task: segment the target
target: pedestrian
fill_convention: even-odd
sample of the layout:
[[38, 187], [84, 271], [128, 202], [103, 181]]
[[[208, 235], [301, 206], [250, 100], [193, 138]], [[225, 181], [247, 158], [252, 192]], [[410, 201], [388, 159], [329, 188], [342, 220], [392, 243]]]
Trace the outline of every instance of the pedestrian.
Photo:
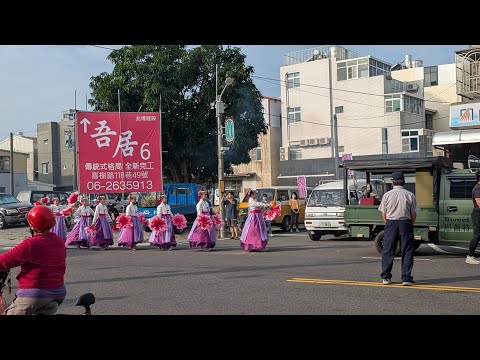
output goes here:
[[94, 216], [92, 223], [95, 228], [96, 233], [94, 237], [90, 237], [90, 248], [95, 249], [107, 249], [109, 246], [114, 244], [113, 239], [113, 235], [112, 230], [110, 226], [110, 222], [111, 218], [109, 217], [108, 208], [104, 204], [105, 200], [105, 196], [99, 196], [97, 201], [99, 202], [96, 206]]
[[234, 196], [234, 194], [231, 190], [226, 196], [224, 194], [224, 199], [223, 204], [226, 208], [225, 214], [227, 225], [230, 229], [231, 236], [230, 239], [239, 239], [238, 232], [238, 227], [237, 222], [238, 214], [237, 201]]
[[414, 243], [413, 226], [418, 208], [415, 195], [403, 187], [405, 180], [403, 173], [397, 171], [392, 173], [392, 182], [393, 188], [384, 195], [378, 209], [382, 213], [382, 217], [385, 223], [383, 242], [382, 265], [382, 271], [381, 275], [383, 284], [388, 286], [391, 282], [391, 272], [393, 265], [397, 243], [400, 240], [402, 258], [401, 259], [402, 285], [406, 286], [410, 286], [414, 284], [412, 275]]
[[290, 201], [289, 199], [289, 203], [291, 210], [291, 232], [295, 231], [293, 230], [294, 224], [296, 227], [296, 232], [299, 232], [299, 222], [300, 204], [298, 198], [298, 196], [296, 192], [292, 192], [291, 197]]
[[474, 187], [472, 191], [472, 195], [473, 207], [471, 215], [472, 222], [473, 228], [473, 237], [470, 243], [469, 252], [466, 258], [465, 262], [469, 264], [480, 264], [480, 261], [474, 257], [477, 246], [480, 240], [480, 171], [476, 171], [476, 179], [477, 183]]
[[143, 226], [140, 219], [138, 215], [138, 210], [137, 203], [135, 195], [129, 195], [129, 205], [126, 207], [125, 214], [130, 217], [132, 225], [131, 227], [124, 227], [121, 231], [118, 240], [118, 246], [122, 246], [126, 247], [131, 250], [136, 250], [136, 244], [143, 242]]
[[6, 253], [0, 255], [0, 271], [7, 271], [20, 265], [20, 270], [17, 276], [18, 288], [13, 301], [6, 311], [5, 315], [31, 315], [53, 302], [58, 306], [63, 302], [66, 296], [66, 288], [64, 284], [64, 277], [66, 269], [66, 248], [63, 240], [50, 230], [57, 222], [52, 212], [47, 206], [37, 205], [28, 212], [27, 218], [32, 236], [25, 239]]
[[65, 219], [64, 214], [61, 212], [69, 206], [64, 206], [60, 205], [60, 201], [58, 197], [53, 197], [52, 201], [52, 205], [49, 206], [53, 213], [55, 217], [56, 222], [55, 226], [50, 231], [56, 234], [65, 241], [66, 241], [67, 235], [67, 231]]
[[[271, 220], [269, 220], [265, 219], [265, 223], [268, 230], [269, 236], [271, 237], [273, 236], [272, 231]], [[262, 194], [262, 203], [269, 205], [268, 198], [267, 194], [263, 193], [265, 194]]]
[[[203, 251], [210, 251], [215, 247], [216, 241], [215, 229], [213, 223], [209, 205], [207, 201], [207, 192], [203, 190], [199, 192], [200, 199], [196, 206], [197, 213], [197, 217], [194, 222], [192, 226], [191, 230], [187, 238], [189, 242], [189, 248], [201, 247]], [[200, 224], [204, 221], [210, 221], [211, 225], [210, 229], [202, 229]]]
[[87, 197], [83, 197], [81, 201], [82, 205], [77, 209], [73, 215], [74, 218], [79, 217], [81, 218], [75, 225], [71, 232], [68, 235], [66, 240], [65, 245], [76, 245], [79, 249], [81, 246], [88, 247], [89, 245], [90, 234], [88, 234], [85, 229], [85, 228], [92, 225], [92, 217], [94, 216], [94, 212], [89, 205], [89, 201]]
[[261, 208], [267, 208], [270, 206], [262, 202], [256, 201], [259, 192], [255, 189], [251, 189], [248, 194], [249, 197], [248, 204], [249, 213], [244, 225], [240, 239], [240, 242], [243, 249], [247, 251], [262, 251], [260, 252], [269, 251], [266, 248], [268, 241], [267, 230], [266, 225], [261, 213]]
[[167, 226], [165, 230], [160, 231], [153, 229], [149, 239], [151, 245], [160, 247], [163, 250], [171, 250], [177, 245], [174, 230], [174, 226], [172, 220], [172, 213], [171, 208], [169, 204], [167, 204], [167, 195], [160, 195], [160, 203], [156, 211], [156, 216], [163, 218], [166, 222]]

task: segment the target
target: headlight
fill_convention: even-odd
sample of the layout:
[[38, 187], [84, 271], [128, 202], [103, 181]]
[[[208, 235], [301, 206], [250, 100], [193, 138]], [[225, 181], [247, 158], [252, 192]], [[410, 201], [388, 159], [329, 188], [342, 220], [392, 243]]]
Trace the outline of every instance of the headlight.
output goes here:
[[338, 217], [343, 217], [344, 216], [344, 212], [337, 212], [336, 215]]
[[6, 214], [17, 214], [19, 213], [17, 209], [6, 209], [5, 212], [6, 210]]

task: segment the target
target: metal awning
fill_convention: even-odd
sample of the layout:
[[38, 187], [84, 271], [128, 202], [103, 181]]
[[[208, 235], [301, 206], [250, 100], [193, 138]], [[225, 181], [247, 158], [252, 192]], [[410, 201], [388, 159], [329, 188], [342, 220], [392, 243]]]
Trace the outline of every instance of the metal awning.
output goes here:
[[440, 167], [452, 167], [453, 165], [450, 159], [443, 157], [420, 157], [418, 158], [401, 158], [384, 160], [386, 159], [362, 160], [345, 160], [340, 167], [347, 168], [351, 170], [362, 171], [366, 171], [372, 174], [383, 174], [387, 172], [397, 171], [401, 171], [405, 173], [409, 173], [414, 172], [418, 169], [429, 169], [437, 166]]
[[255, 176], [257, 174], [254, 172], [249, 172], [247, 173], [243, 173], [229, 174], [224, 176], [224, 178], [232, 179], [239, 178], [247, 178]]
[[434, 134], [432, 141], [432, 146], [437, 146], [455, 144], [480, 143], [480, 129], [471, 129], [469, 130], [458, 130], [454, 131], [438, 132]]

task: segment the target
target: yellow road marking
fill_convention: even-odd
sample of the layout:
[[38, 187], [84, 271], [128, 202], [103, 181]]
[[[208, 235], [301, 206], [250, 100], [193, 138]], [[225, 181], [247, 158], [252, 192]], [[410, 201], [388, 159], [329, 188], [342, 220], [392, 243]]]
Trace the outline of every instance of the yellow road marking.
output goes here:
[[396, 284], [384, 285], [380, 282], [364, 282], [360, 281], [338, 280], [317, 279], [305, 278], [294, 278], [287, 280], [288, 282], [307, 283], [320, 284], [343, 285], [366, 286], [376, 287], [393, 288], [414, 289], [421, 290], [444, 291], [472, 292], [480, 293], [480, 288], [469, 287], [451, 286], [435, 285], [421, 284], [417, 283], [412, 286], [404, 286], [400, 284], [402, 283]]

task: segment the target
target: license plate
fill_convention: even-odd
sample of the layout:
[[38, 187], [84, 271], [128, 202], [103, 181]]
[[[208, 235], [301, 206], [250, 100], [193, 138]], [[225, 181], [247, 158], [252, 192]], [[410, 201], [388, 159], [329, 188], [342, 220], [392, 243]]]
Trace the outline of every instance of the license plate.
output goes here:
[[320, 222], [320, 226], [323, 227], [331, 227], [331, 223], [329, 222]]

